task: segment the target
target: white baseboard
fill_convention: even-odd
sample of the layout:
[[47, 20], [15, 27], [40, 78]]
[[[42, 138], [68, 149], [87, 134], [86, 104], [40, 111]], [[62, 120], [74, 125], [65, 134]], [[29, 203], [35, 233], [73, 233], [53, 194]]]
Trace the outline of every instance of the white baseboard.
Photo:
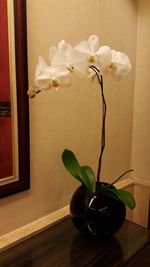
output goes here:
[[[19, 228], [1, 237], [0, 238], [0, 252], [9, 248], [31, 237], [44, 230], [49, 228], [53, 225], [59, 222], [65, 218], [69, 216], [69, 206], [65, 207], [39, 219], [29, 224]], [[149, 182], [140, 180], [138, 179], [127, 178], [114, 185], [118, 188], [126, 189], [126, 190], [131, 192], [134, 196], [136, 200], [136, 207], [133, 211], [127, 208], [127, 213], [126, 218], [131, 221], [136, 223], [144, 227], [148, 227], [149, 207], [150, 184]]]

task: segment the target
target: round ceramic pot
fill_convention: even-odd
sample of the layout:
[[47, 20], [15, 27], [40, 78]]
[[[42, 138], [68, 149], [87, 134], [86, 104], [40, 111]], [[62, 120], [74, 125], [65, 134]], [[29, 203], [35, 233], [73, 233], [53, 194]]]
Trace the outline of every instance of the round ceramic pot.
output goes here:
[[74, 224], [82, 234], [89, 234], [96, 237], [106, 237], [112, 235], [120, 229], [124, 222], [126, 214], [126, 209], [124, 203], [111, 197], [106, 196], [102, 195], [99, 191], [101, 185], [107, 183], [97, 183], [96, 188], [97, 186], [96, 193], [92, 194], [87, 194], [87, 193], [82, 185], [75, 191], [72, 197], [70, 205], [70, 210], [71, 218]]

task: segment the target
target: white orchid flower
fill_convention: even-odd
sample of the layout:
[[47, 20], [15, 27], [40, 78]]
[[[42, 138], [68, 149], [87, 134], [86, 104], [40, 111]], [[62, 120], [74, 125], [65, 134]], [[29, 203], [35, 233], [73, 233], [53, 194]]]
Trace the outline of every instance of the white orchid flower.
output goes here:
[[112, 56], [112, 55], [110, 47], [106, 46], [100, 46], [100, 44], [98, 36], [94, 35], [93, 35], [88, 38], [90, 39], [80, 42], [77, 46], [76, 44], [75, 49], [84, 55], [87, 66], [92, 65], [97, 65], [101, 71], [102, 70], [104, 69], [110, 64]]
[[51, 47], [49, 50], [49, 57], [51, 64], [51, 66], [65, 68], [71, 73], [75, 72], [79, 74], [80, 73], [85, 71], [86, 68], [87, 70], [87, 65], [85, 61], [85, 56], [84, 58], [83, 54], [78, 51], [74, 50], [74, 49], [71, 44], [67, 43], [63, 40], [58, 44], [58, 48], [54, 47]]
[[131, 69], [131, 65], [130, 61], [128, 57], [125, 53], [114, 51], [116, 50], [112, 50], [112, 57], [111, 62], [104, 71], [103, 74], [107, 74], [109, 71], [112, 75], [112, 77], [118, 80], [123, 76], [127, 74]]
[[56, 67], [50, 66], [47, 65], [42, 57], [39, 57], [39, 63], [36, 68], [35, 75], [35, 82], [36, 86], [40, 88], [41, 90], [45, 89], [49, 89], [53, 88], [57, 89], [64, 86], [70, 85], [70, 80], [68, 76], [70, 74], [68, 70], [64, 68], [60, 67]]
[[69, 56], [72, 51], [73, 51], [73, 47], [68, 43], [67, 43], [63, 40], [58, 44], [58, 48], [54, 47], [51, 47], [49, 50], [49, 57], [51, 64], [51, 66], [56, 67], [63, 67], [67, 69], [71, 72], [73, 71], [70, 63]]

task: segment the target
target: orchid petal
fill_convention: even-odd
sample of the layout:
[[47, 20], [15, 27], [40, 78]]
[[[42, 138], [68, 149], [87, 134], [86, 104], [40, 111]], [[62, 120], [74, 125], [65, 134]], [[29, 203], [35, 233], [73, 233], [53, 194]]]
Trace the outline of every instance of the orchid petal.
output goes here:
[[75, 72], [80, 76], [85, 75], [89, 75], [88, 71], [89, 69], [89, 65], [85, 60], [84, 62], [80, 62], [79, 64], [79, 62], [74, 64]]
[[44, 60], [42, 56], [40, 56], [39, 59], [39, 66], [38, 64], [39, 68], [39, 72], [41, 72], [48, 67], [47, 66], [47, 65]]
[[58, 77], [67, 76], [71, 73], [64, 67], [58, 66], [60, 67], [54, 68], [53, 69], [53, 76], [55, 73], [55, 77]]
[[118, 62], [117, 67], [116, 73], [118, 73], [122, 76], [125, 75], [129, 72], [131, 67], [130, 66], [126, 64], [126, 65], [119, 63]]
[[59, 66], [65, 66], [66, 64], [66, 59], [65, 55], [61, 52], [59, 52], [53, 59], [51, 63], [51, 65], [55, 67], [56, 65], [56, 67]]
[[87, 55], [84, 54], [76, 50], [73, 50], [70, 54], [68, 58], [68, 60], [69, 64], [75, 68], [75, 71], [82, 73], [86, 72], [86, 70], [87, 70], [89, 66], [87, 58]]
[[68, 56], [68, 62], [72, 65], [73, 65], [77, 63], [84, 62], [82, 61], [87, 61], [87, 55], [84, 54], [76, 50], [73, 50]]
[[39, 81], [40, 79], [43, 80], [44, 79], [49, 80], [51, 77], [50, 72], [48, 68], [44, 70], [41, 72], [39, 68], [39, 66], [38, 64], [35, 72], [35, 82]]
[[52, 75], [51, 74], [50, 68], [45, 69], [43, 72], [40, 72], [39, 70], [39, 66], [37, 66], [35, 73], [35, 84], [42, 89], [46, 89], [49, 85], [50, 80]]
[[106, 66], [110, 64], [112, 56], [112, 53], [110, 47], [106, 46], [101, 46], [97, 52], [94, 54], [96, 54], [98, 59], [98, 63], [100, 67], [100, 69], [102, 69], [106, 68]]
[[113, 62], [119, 66], [120, 64], [120, 69], [122, 72], [123, 74], [123, 67], [124, 65], [125, 73], [125, 74], [129, 71], [131, 70], [131, 65], [130, 61], [128, 57], [125, 53], [120, 52], [116, 52], [114, 49], [112, 52], [112, 62]]
[[58, 52], [62, 52], [63, 53], [67, 56], [73, 49], [72, 45], [68, 43], [66, 43], [63, 39], [58, 45]]
[[108, 68], [112, 75], [115, 79], [120, 79], [122, 75], [123, 76], [126, 75], [131, 69], [131, 64], [129, 59], [127, 55], [121, 52], [118, 52], [114, 50], [112, 50], [112, 61], [109, 68], [109, 65]]
[[57, 48], [55, 47], [50, 47], [49, 50], [49, 61], [52, 62], [54, 57], [57, 55]]
[[76, 45], [75, 48], [76, 50], [82, 53], [89, 54], [90, 53], [90, 49], [88, 41], [84, 40], [86, 41], [83, 41]]
[[40, 74], [40, 70], [39, 65], [36, 66], [35, 75], [35, 81], [37, 78]]
[[46, 76], [44, 72], [43, 74], [42, 74], [36, 78], [35, 82], [36, 86], [37, 86], [41, 89], [47, 89], [49, 86], [50, 79], [49, 78], [47, 75]]
[[94, 35], [91, 35], [88, 40], [88, 41], [90, 48], [91, 52], [94, 53], [99, 49], [100, 44], [98, 36]]

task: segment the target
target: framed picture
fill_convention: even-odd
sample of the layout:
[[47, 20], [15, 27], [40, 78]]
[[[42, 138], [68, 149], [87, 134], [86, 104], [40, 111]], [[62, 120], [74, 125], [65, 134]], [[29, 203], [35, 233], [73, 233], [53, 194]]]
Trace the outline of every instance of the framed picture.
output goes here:
[[0, 198], [16, 193], [23, 190], [29, 189], [30, 185], [29, 168], [29, 119], [28, 98], [27, 94], [28, 84], [27, 59], [27, 37], [26, 14], [26, 0], [0, 0]]

